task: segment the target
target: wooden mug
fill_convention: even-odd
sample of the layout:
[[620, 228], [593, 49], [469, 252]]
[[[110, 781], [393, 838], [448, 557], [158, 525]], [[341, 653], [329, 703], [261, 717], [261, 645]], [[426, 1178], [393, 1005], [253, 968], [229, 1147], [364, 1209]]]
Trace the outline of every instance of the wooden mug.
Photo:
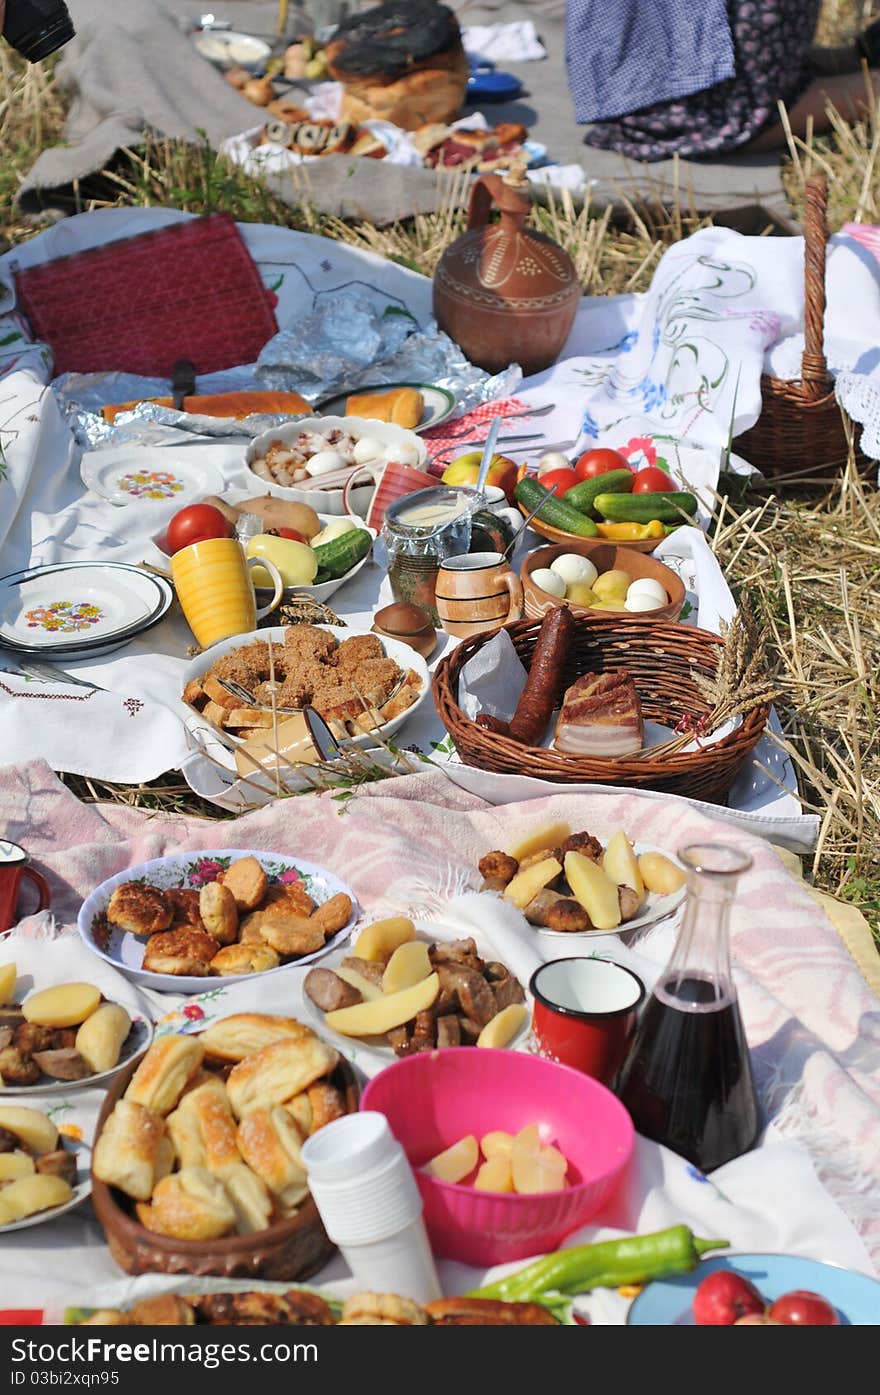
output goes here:
[[523, 589], [519, 577], [500, 552], [478, 552], [447, 558], [441, 562], [436, 582], [435, 605], [443, 629], [455, 638], [462, 639], [488, 629], [494, 629], [521, 618], [523, 605]]

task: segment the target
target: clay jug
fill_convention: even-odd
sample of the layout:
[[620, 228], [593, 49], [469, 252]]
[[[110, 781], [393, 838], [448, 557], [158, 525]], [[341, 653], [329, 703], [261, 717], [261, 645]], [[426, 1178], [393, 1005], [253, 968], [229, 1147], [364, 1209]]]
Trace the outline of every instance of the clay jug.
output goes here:
[[[531, 206], [531, 193], [524, 166], [513, 167], [507, 176], [485, 175], [476, 180], [469, 199], [467, 231], [448, 248], [436, 270], [433, 287], [433, 311], [439, 326], [458, 344], [473, 363], [490, 372], [499, 372], [514, 360], [520, 364], [526, 377], [541, 371], [556, 361], [573, 324], [581, 294], [574, 265], [565, 251], [550, 238], [525, 225]], [[488, 220], [493, 207], [501, 212], [500, 222], [490, 225]]]

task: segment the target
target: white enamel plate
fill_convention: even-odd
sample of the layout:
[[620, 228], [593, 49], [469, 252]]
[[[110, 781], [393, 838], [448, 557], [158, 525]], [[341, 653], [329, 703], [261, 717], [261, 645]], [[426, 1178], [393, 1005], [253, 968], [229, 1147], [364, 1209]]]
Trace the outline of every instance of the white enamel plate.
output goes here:
[[155, 448], [141, 446], [110, 448], [87, 452], [82, 456], [81, 477], [90, 490], [116, 505], [139, 504], [145, 507], [172, 502], [181, 506], [221, 492], [224, 486], [223, 477], [210, 459], [216, 448], [187, 445], [176, 448], [172, 445]]
[[174, 592], [167, 582], [130, 564], [107, 562], [72, 562], [28, 569], [0, 578], [0, 645], [19, 652], [56, 656], [117, 646], [156, 623], [169, 609]]

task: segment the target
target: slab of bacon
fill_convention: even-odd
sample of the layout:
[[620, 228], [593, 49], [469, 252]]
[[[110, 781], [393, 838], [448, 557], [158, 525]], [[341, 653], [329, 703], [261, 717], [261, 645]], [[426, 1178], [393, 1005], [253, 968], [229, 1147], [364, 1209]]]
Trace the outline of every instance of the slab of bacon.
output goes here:
[[573, 755], [615, 758], [631, 754], [643, 747], [643, 723], [640, 700], [629, 674], [624, 669], [599, 675], [585, 675], [578, 679], [566, 690], [555, 733], [554, 744], [556, 749]]

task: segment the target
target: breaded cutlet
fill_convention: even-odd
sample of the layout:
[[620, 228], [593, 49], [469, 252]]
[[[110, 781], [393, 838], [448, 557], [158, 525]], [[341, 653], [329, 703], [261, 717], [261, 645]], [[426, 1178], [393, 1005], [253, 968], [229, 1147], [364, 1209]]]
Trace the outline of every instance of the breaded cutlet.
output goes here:
[[288, 658], [297, 658], [303, 660], [322, 661], [328, 659], [337, 649], [337, 641], [333, 635], [315, 626], [301, 625], [289, 627], [285, 633], [285, 648]]
[[337, 648], [335, 658], [335, 667], [347, 677], [360, 663], [370, 660], [379, 660], [384, 658], [384, 651], [378, 636], [366, 634], [345, 639]]
[[[253, 691], [256, 685], [267, 680], [270, 674], [269, 650], [265, 642], [257, 641], [224, 655], [215, 661], [210, 671], [216, 678], [234, 681], [242, 684], [249, 691]], [[278, 659], [283, 654], [279, 647], [276, 651], [276, 677], [281, 676], [278, 672]]]
[[403, 676], [402, 670], [394, 660], [389, 658], [366, 659], [346, 673], [347, 680], [368, 702], [377, 706], [383, 703]]

